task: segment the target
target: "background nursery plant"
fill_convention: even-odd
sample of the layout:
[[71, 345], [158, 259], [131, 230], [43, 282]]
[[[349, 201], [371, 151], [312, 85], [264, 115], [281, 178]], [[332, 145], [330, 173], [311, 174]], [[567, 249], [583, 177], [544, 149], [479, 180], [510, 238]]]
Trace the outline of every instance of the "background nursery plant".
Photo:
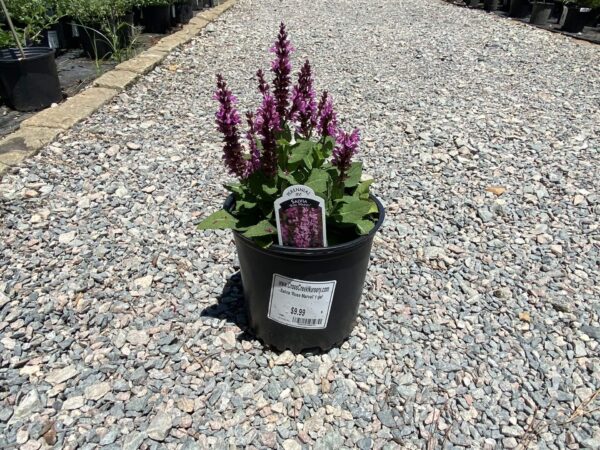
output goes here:
[[[225, 79], [217, 74], [217, 90], [214, 97], [220, 104], [215, 120], [224, 138], [223, 159], [230, 173], [238, 178], [240, 182], [225, 185], [235, 198], [233, 205], [211, 215], [199, 224], [199, 229], [234, 229], [265, 247], [277, 241], [274, 211], [274, 203], [287, 187], [298, 184], [308, 186], [325, 201], [327, 238], [329, 245], [347, 242], [369, 233], [373, 228], [378, 215], [377, 204], [370, 198], [369, 187], [373, 180], [361, 181], [362, 163], [351, 161], [358, 150], [360, 138], [358, 129], [348, 132], [339, 127], [331, 95], [324, 91], [318, 102], [314, 91], [311, 65], [307, 59], [299, 72], [296, 84], [292, 86], [290, 57], [294, 49], [291, 44], [284, 24], [282, 22], [277, 40], [271, 50], [276, 55], [270, 68], [274, 79], [269, 85], [262, 70], [257, 71], [258, 88], [263, 100], [256, 113], [246, 113], [246, 145], [242, 144], [241, 117], [236, 108], [237, 99], [228, 88]], [[316, 214], [303, 214], [294, 225], [294, 230], [309, 230], [319, 226]], [[311, 247], [318, 239], [294, 239], [295, 247]]]

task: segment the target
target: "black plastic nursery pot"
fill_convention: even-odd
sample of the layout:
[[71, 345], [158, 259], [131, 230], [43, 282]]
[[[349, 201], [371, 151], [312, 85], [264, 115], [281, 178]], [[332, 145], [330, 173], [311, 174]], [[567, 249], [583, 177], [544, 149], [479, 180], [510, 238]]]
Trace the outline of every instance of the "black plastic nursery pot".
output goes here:
[[510, 5], [508, 15], [515, 18], [522, 18], [526, 17], [529, 13], [529, 8], [530, 6], [528, 0], [510, 0]]
[[530, 23], [538, 25], [545, 25], [548, 21], [553, 8], [553, 4], [549, 3], [534, 2], [532, 5], [532, 10], [530, 18]]
[[559, 22], [562, 31], [573, 33], [578, 33], [582, 31], [588, 19], [591, 10], [588, 8], [584, 8], [573, 5], [563, 5], [563, 12]]
[[479, 6], [480, 2], [480, 0], [466, 0], [467, 7], [468, 6], [472, 8], [475, 8]]
[[24, 49], [25, 58], [21, 60], [21, 55], [19, 49], [0, 49], [0, 95], [11, 108], [24, 112], [40, 110], [62, 100], [62, 95], [54, 55], [54, 50], [42, 47], [29, 47]]
[[192, 3], [192, 7], [194, 11], [197, 11], [202, 9], [203, 8], [203, 4], [202, 0], [193, 0]]
[[[234, 231], [234, 237], [238, 254], [245, 301], [249, 324], [255, 335], [266, 344], [282, 351], [288, 349], [294, 352], [306, 350], [320, 350], [325, 351], [342, 342], [349, 336], [355, 324], [374, 237], [384, 221], [385, 209], [379, 200], [371, 196], [376, 203], [379, 211], [378, 221], [371, 232], [350, 242], [325, 248], [304, 249], [274, 245], [264, 250], [251, 240]], [[230, 210], [234, 201], [231, 195], [224, 206]]]
[[59, 20], [58, 26], [62, 29], [59, 35], [59, 40], [61, 36], [64, 40], [61, 44], [63, 49], [73, 49], [80, 48], [81, 44], [78, 27], [74, 22], [73, 24], [73, 19], [68, 17], [64, 17]]
[[176, 3], [173, 6], [173, 15], [172, 19], [174, 24], [187, 24], [193, 17], [194, 13], [193, 7], [192, 0], [188, 0], [188, 1]]
[[78, 25], [78, 31], [81, 43], [81, 46], [90, 59], [102, 59], [108, 57], [113, 53], [113, 49], [107, 37], [100, 31], [100, 25], [86, 25], [84, 26]]
[[142, 8], [142, 21], [144, 28], [144, 32], [149, 33], [153, 33], [166, 34], [171, 26], [171, 8], [170, 4], [165, 6], [147, 6]]
[[496, 11], [499, 7], [499, 0], [484, 0], [484, 10], [489, 12]]

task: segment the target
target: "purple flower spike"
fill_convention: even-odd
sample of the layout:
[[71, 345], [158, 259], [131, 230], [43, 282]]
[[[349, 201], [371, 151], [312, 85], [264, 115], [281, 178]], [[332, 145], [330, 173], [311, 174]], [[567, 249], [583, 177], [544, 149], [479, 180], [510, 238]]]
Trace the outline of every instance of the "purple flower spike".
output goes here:
[[287, 111], [289, 104], [289, 89], [291, 84], [291, 80], [290, 76], [292, 68], [290, 60], [291, 53], [295, 50], [289, 41], [287, 31], [284, 23], [282, 22], [277, 40], [270, 51], [277, 56], [272, 62], [271, 69], [275, 76], [273, 82], [274, 94], [276, 101], [277, 111], [282, 121], [287, 115]]
[[254, 120], [254, 115], [249, 111], [246, 116], [247, 120], [248, 127], [248, 131], [246, 137], [249, 143], [250, 153], [250, 159], [247, 164], [245, 173], [244, 178], [248, 177], [261, 168], [260, 153], [256, 143], [256, 130]]
[[352, 158], [357, 152], [360, 139], [359, 129], [354, 129], [352, 133], [349, 134], [341, 130], [338, 133], [337, 140], [337, 144], [333, 152], [332, 164], [338, 168], [340, 172], [340, 179], [344, 181], [350, 168]]
[[318, 106], [318, 123], [317, 125], [319, 133], [324, 137], [330, 136], [335, 139], [338, 133], [337, 130], [337, 117], [333, 107], [333, 102], [327, 91], [323, 92], [323, 93]]
[[277, 172], [277, 145], [275, 133], [280, 131], [281, 120], [278, 113], [275, 99], [271, 94], [267, 93], [263, 98], [263, 102], [259, 108], [256, 120], [254, 127], [258, 133], [262, 137], [261, 141], [263, 149], [261, 161], [261, 166], [264, 173], [268, 176], [275, 176]]
[[219, 130], [224, 136], [224, 151], [223, 158], [230, 172], [239, 177], [243, 177], [246, 169], [246, 162], [243, 156], [243, 149], [240, 143], [240, 138], [238, 128], [240, 121], [240, 117], [236, 108], [235, 109], [236, 98], [227, 87], [227, 85], [222, 75], [217, 74], [217, 90], [214, 97], [219, 102], [220, 106], [216, 114], [216, 120]]
[[307, 59], [298, 76], [298, 82], [294, 87], [292, 93], [292, 105], [288, 116], [290, 120], [298, 120], [299, 124], [299, 130], [305, 137], [309, 137], [312, 129], [316, 126], [316, 111], [317, 107], [316, 102], [310, 63]]
[[268, 84], [265, 79], [264, 72], [260, 68], [257, 72], [257, 77], [259, 85], [259, 91], [263, 96], [267, 94], [268, 93], [270, 89]]

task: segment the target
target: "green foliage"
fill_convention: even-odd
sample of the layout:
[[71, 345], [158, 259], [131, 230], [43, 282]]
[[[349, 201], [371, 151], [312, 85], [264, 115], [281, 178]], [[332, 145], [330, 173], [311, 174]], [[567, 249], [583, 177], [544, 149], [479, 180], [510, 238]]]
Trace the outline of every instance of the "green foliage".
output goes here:
[[[17, 31], [21, 44], [25, 46], [31, 43], [36, 43], [40, 41], [42, 32], [46, 29], [57, 23], [60, 18], [53, 6], [53, 4], [47, 0], [5, 0], [8, 11]], [[0, 30], [0, 47], [15, 46], [14, 39], [10, 31]]]
[[137, 0], [138, 7], [139, 6], [167, 6], [172, 4], [175, 2], [172, 0]]
[[362, 170], [362, 163], [353, 163], [347, 178], [341, 181], [339, 170], [328, 162], [333, 149], [333, 143], [331, 137], [317, 142], [296, 136], [293, 144], [283, 132], [278, 140], [279, 158], [278, 175], [273, 178], [268, 178], [260, 171], [239, 183], [224, 186], [234, 195], [235, 205], [231, 211], [220, 210], [208, 217], [199, 224], [199, 229], [219, 229], [230, 228], [240, 232], [245, 236], [254, 239], [260, 245], [269, 245], [277, 241], [274, 211], [274, 203], [289, 185], [304, 184], [313, 189], [318, 196], [324, 199], [326, 207], [326, 221], [329, 244], [333, 245], [354, 239], [358, 236], [367, 234], [371, 231], [378, 216], [377, 205], [369, 197], [369, 187], [373, 180], [361, 182]]
[[68, 16], [73, 17], [76, 22], [87, 25], [94, 25], [119, 22], [118, 21], [124, 16], [132, 10], [136, 3], [134, 0], [71, 0], [60, 3]]

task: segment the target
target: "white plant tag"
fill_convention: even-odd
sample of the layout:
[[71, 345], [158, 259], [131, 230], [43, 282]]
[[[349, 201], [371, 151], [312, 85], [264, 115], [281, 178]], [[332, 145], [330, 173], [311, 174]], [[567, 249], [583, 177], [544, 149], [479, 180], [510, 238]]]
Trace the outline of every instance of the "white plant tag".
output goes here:
[[172, 17], [172, 18], [176, 18], [176, 9], [175, 5], [172, 5], [171, 9]]
[[72, 30], [72, 36], [75, 37], [80, 37], [78, 27], [74, 24], [71, 24]]
[[58, 35], [56, 31], [51, 30], [47, 32], [48, 38], [48, 44], [49, 48], [56, 49], [58, 49], [60, 45], [58, 39]]
[[589, 12], [593, 9], [589, 8], [583, 7], [579, 9], [580, 12], [585, 13]]
[[285, 189], [282, 196], [274, 202], [274, 208], [276, 219], [279, 245], [304, 248], [327, 247], [325, 208], [325, 201], [320, 197], [316, 196], [312, 188], [302, 185], [294, 185]]
[[336, 284], [336, 280], [321, 282], [304, 281], [286, 277], [274, 273], [268, 312], [268, 318], [276, 322], [296, 328], [313, 329], [326, 329]]

